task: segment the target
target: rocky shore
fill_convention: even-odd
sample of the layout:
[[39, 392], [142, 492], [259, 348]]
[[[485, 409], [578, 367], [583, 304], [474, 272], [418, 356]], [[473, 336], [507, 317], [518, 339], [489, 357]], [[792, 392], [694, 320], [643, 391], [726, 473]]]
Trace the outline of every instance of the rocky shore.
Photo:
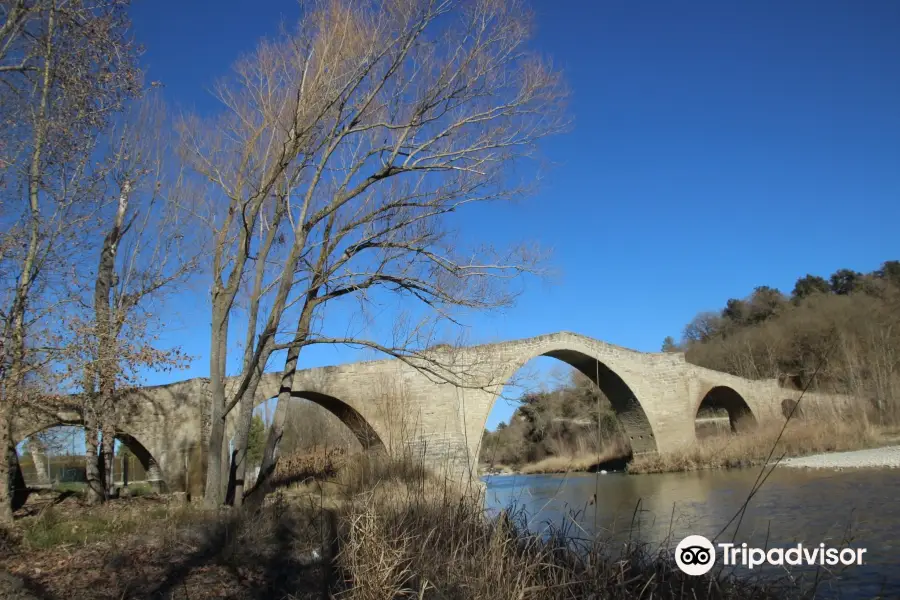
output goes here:
[[840, 452], [824, 453], [801, 457], [787, 458], [781, 461], [780, 465], [788, 467], [836, 469], [869, 468], [900, 468], [900, 445], [894, 445], [879, 448]]

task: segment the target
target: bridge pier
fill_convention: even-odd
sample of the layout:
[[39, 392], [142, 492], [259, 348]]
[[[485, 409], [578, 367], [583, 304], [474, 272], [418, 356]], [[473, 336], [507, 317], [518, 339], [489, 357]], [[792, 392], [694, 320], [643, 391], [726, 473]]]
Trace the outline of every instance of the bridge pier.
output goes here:
[[36, 440], [29, 440], [28, 448], [35, 470], [38, 485], [51, 485], [48, 467], [47, 456], [42, 445]]
[[147, 470], [147, 481], [153, 491], [157, 493], [165, 493], [168, 489], [166, 482], [158, 465], [154, 459], [150, 464]]

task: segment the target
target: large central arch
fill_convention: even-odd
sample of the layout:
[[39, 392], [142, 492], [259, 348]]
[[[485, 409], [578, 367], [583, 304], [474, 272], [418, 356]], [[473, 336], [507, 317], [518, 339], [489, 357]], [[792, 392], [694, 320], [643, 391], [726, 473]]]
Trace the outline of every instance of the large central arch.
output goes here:
[[558, 359], [570, 365], [592, 380], [608, 399], [629, 437], [633, 454], [654, 453], [658, 450], [653, 430], [649, 420], [636, 395], [625, 381], [620, 376], [601, 361], [578, 351], [570, 350], [553, 350], [541, 355]]
[[[653, 428], [637, 396], [630, 385], [621, 376], [604, 362], [585, 352], [571, 348], [554, 348], [531, 354], [523, 360], [516, 361], [512, 370], [507, 373], [503, 381], [504, 385], [512, 378], [513, 374], [534, 358], [544, 356], [556, 359], [569, 365], [580, 372], [597, 385], [609, 401], [628, 438], [632, 455], [655, 453], [659, 450]], [[491, 403], [480, 424], [478, 444], [475, 448], [480, 448], [485, 427], [490, 413], [499, 395]]]

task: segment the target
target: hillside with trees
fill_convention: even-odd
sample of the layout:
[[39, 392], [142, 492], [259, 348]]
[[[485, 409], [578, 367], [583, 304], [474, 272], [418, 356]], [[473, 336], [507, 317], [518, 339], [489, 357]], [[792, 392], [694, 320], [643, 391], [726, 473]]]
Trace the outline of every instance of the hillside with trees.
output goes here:
[[729, 300], [720, 311], [700, 313], [685, 327], [681, 342], [676, 347], [669, 338], [664, 343], [664, 350], [685, 351], [688, 362], [752, 379], [775, 378], [792, 387], [820, 389], [853, 395], [871, 401], [872, 417], [882, 421], [894, 421], [898, 417], [897, 402], [900, 389], [900, 261], [886, 261], [877, 271], [862, 273], [848, 269], [837, 270], [827, 278], [810, 274], [800, 277], [789, 295], [768, 286], [759, 286], [746, 298]]

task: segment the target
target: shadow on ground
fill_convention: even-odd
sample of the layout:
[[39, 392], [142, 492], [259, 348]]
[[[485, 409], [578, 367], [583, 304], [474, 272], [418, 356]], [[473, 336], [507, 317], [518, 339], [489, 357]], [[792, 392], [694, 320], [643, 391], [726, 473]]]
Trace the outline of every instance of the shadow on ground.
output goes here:
[[[332, 521], [327, 513], [312, 514], [276, 500], [259, 511], [206, 511], [193, 508], [167, 507], [163, 499], [146, 498], [138, 502], [111, 502], [106, 515], [114, 523], [117, 506], [131, 505], [130, 510], [145, 514], [135, 529], [122, 535], [114, 534], [96, 541], [70, 542], [72, 532], [68, 530], [62, 542], [38, 548], [28, 539], [27, 526], [36, 527], [37, 519], [50, 517], [43, 507], [44, 517], [34, 516], [40, 509], [20, 510], [19, 515], [25, 532], [16, 540], [7, 540], [0, 557], [0, 597], [24, 600], [138, 599], [275, 598], [326, 598], [330, 577], [329, 562], [311, 558], [311, 550], [322, 548], [323, 532]], [[51, 519], [61, 527], [90, 529], [92, 522], [56, 516]], [[64, 505], [73, 515], [87, 508], [71, 498], [52, 500], [53, 511]]]

